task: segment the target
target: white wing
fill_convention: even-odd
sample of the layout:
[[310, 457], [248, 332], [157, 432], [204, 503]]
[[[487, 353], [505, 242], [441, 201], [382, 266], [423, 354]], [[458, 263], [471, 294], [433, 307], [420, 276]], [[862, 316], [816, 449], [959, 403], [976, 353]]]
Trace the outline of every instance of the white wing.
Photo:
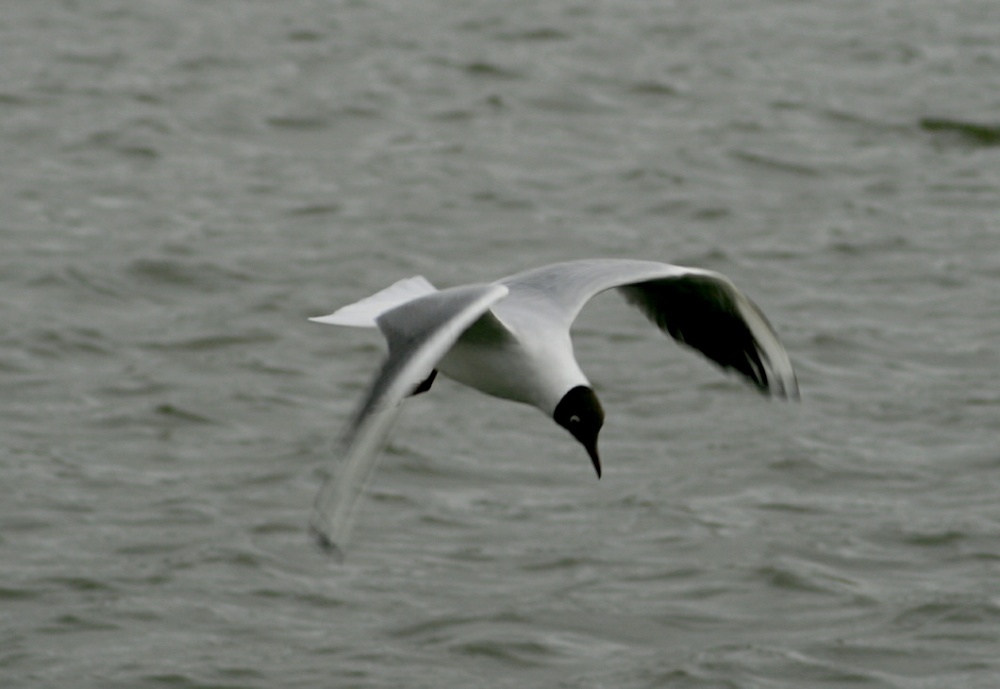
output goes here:
[[327, 478], [316, 499], [311, 524], [313, 532], [322, 546], [335, 553], [346, 546], [357, 504], [377, 463], [381, 447], [398, 415], [400, 402], [427, 378], [437, 363], [471, 324], [488, 312], [489, 308], [508, 294], [508, 288], [500, 283], [459, 287], [431, 293], [406, 302], [378, 316], [376, 322], [388, 340], [389, 352], [352, 419], [343, 438], [344, 458], [335, 478]]
[[647, 261], [616, 259], [594, 259], [553, 264], [516, 274], [499, 281], [511, 288], [511, 296], [494, 309], [499, 319], [513, 322], [529, 313], [559, 322], [568, 328], [589, 299], [607, 289], [618, 288], [629, 302], [637, 307], [662, 330], [681, 343], [695, 349], [723, 368], [738, 372], [764, 392], [783, 397], [798, 397], [798, 387], [791, 361], [773, 329], [759, 308], [722, 274], [711, 271]]
[[399, 281], [369, 297], [343, 307], [328, 315], [308, 319], [316, 322], [335, 325], [358, 327], [377, 327], [376, 319], [384, 313], [414, 299], [437, 291], [435, 287], [422, 276], [413, 276]]

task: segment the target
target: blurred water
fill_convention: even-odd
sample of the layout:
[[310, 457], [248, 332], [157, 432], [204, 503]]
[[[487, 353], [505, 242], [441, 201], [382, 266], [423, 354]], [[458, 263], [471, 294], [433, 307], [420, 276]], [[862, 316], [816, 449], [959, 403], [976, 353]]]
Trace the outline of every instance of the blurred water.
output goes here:
[[[1000, 312], [1000, 16], [991, 0], [790, 3], [779, 0], [623, 3], [192, 0], [8, 1], [0, 17], [0, 303], [4, 327], [0, 339], [0, 678], [4, 687], [990, 687], [1000, 685], [1000, 452], [997, 448]], [[486, 398], [444, 380], [408, 407], [373, 486], [348, 562], [335, 567], [309, 544], [304, 524], [334, 437], [381, 355], [374, 334], [320, 327], [304, 321], [418, 272], [442, 286], [497, 276], [545, 262], [588, 256], [642, 257], [723, 270], [764, 307], [792, 353], [804, 391], [801, 405], [773, 404], [668, 343], [612, 295], [593, 302], [574, 331], [579, 358], [606, 403], [605, 478], [597, 483], [579, 446], [535, 411]]]

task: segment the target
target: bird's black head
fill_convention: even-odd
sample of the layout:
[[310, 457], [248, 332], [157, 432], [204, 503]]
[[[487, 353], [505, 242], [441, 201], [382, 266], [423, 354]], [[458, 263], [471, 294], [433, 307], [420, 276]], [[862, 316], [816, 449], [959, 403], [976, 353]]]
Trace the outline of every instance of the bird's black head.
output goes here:
[[593, 390], [589, 387], [581, 385], [573, 388], [565, 394], [555, 409], [553, 416], [555, 422], [569, 431], [587, 450], [599, 478], [602, 470], [597, 448], [598, 435], [605, 418], [602, 407]]

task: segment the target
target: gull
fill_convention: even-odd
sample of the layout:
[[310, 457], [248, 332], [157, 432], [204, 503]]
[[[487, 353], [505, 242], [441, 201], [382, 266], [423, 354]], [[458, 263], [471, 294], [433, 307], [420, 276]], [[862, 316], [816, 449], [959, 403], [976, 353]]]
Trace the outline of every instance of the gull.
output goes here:
[[564, 262], [538, 267], [487, 283], [478, 283], [438, 290], [422, 276], [404, 279], [375, 294], [325, 316], [309, 319], [323, 324], [379, 329], [386, 339], [389, 351], [342, 435], [342, 463], [336, 476], [328, 476], [315, 501], [310, 527], [321, 547], [341, 557], [352, 525], [355, 510], [404, 399], [429, 390], [438, 373], [492, 396], [532, 405], [563, 427], [584, 447], [599, 479], [603, 471], [596, 442], [605, 418], [603, 407], [575, 358], [569, 328], [585, 304], [596, 294], [615, 288], [664, 333], [724, 368], [741, 376], [767, 396], [798, 398], [798, 384], [788, 355], [762, 311], [725, 276], [717, 272], [650, 261], [606, 258]]

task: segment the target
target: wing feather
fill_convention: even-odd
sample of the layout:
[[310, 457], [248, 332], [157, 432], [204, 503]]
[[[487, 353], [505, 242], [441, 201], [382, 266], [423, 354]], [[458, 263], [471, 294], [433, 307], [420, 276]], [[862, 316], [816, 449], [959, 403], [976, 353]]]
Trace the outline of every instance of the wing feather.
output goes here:
[[381, 448], [398, 414], [400, 404], [413, 388], [425, 379], [466, 328], [489, 311], [489, 307], [508, 295], [508, 288], [498, 283], [451, 288], [416, 298], [381, 314], [375, 321], [389, 342], [389, 352], [381, 368], [375, 376], [344, 434], [341, 447], [344, 458], [335, 480], [327, 478], [315, 501], [311, 523], [313, 533], [326, 549], [336, 552], [346, 544], [359, 500], [377, 463]]
[[554, 264], [534, 269], [500, 280], [511, 288], [511, 296], [495, 309], [502, 320], [514, 320], [523, 312], [562, 322], [568, 328], [587, 301], [600, 292], [616, 288], [663, 331], [679, 342], [696, 350], [723, 368], [737, 372], [763, 392], [783, 397], [798, 397], [798, 388], [793, 368], [787, 353], [761, 310], [726, 277], [716, 272], [649, 261], [618, 259], [592, 259]]
[[326, 324], [356, 327], [376, 327], [378, 317], [390, 310], [422, 296], [435, 292], [436, 288], [422, 276], [415, 276], [410, 278], [403, 279], [376, 293], [359, 301], [342, 307], [329, 315], [311, 318], [308, 320]]
[[760, 309], [723, 277], [710, 274], [690, 274], [682, 276], [623, 285], [618, 288], [628, 302], [639, 308], [653, 323], [680, 343], [698, 351], [724, 369], [739, 373], [763, 392], [782, 397], [795, 397], [798, 393], [794, 372], [786, 352]]

